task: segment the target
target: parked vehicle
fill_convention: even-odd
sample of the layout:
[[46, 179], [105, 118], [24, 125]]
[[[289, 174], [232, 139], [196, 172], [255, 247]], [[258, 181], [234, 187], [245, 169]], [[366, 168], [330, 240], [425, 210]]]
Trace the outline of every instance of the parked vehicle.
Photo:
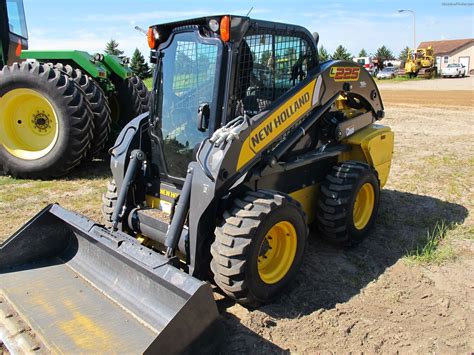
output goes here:
[[397, 76], [398, 68], [392, 67], [386, 67], [377, 73], [376, 77], [378, 78], [376, 79], [389, 79], [394, 78]]
[[463, 65], [459, 63], [451, 63], [446, 67], [441, 69], [441, 76], [445, 78], [446, 77], [464, 77], [466, 74], [466, 67]]
[[372, 59], [372, 57], [355, 57], [354, 56], [353, 61], [358, 63], [364, 67], [373, 77], [375, 74], [376, 67]]

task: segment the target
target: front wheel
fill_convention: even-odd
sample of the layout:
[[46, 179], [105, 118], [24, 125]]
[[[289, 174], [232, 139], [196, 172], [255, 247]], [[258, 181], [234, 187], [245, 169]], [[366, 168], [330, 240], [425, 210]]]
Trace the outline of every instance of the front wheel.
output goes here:
[[216, 284], [229, 296], [244, 304], [254, 306], [271, 301], [293, 278], [297, 274], [303, 258], [308, 231], [305, 215], [299, 204], [288, 196], [275, 192], [259, 190], [261, 191], [247, 193], [242, 199], [235, 199], [233, 208], [224, 214], [224, 221], [215, 229], [215, 240], [211, 247], [212, 260], [211, 267]]
[[375, 223], [379, 205], [380, 191], [380, 185], [375, 170], [367, 164], [353, 161], [347, 161], [333, 167], [322, 183], [319, 196], [317, 216], [317, 226], [324, 237], [330, 241], [339, 244], [350, 246], [361, 242]]

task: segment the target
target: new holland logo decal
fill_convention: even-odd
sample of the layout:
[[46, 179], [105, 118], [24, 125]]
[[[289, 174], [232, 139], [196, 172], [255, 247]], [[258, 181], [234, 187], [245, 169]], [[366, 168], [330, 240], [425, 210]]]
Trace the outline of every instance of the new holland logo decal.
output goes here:
[[237, 169], [241, 168], [261, 151], [265, 148], [281, 135], [285, 130], [296, 122], [316, 104], [319, 94], [320, 85], [316, 88], [317, 94], [315, 92], [316, 80], [313, 80], [279, 107], [269, 114], [267, 118], [253, 129], [248, 137], [244, 141], [239, 157], [237, 165]]
[[338, 82], [345, 81], [356, 81], [359, 79], [360, 71], [360, 67], [338, 67], [336, 66], [331, 68], [329, 76], [334, 79], [334, 81]]

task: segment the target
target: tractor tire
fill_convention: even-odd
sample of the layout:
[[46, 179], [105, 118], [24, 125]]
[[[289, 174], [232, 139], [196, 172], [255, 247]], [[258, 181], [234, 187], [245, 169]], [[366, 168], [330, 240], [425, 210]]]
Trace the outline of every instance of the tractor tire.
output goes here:
[[101, 87], [96, 83], [94, 79], [84, 73], [80, 69], [76, 69], [69, 65], [63, 65], [61, 62], [54, 65], [60, 70], [66, 73], [79, 85], [86, 95], [92, 110], [92, 116], [91, 118], [94, 124], [93, 133], [93, 139], [85, 160], [91, 160], [104, 150], [106, 144], [111, 130], [111, 122], [112, 122], [110, 110], [105, 94]]
[[321, 184], [316, 217], [316, 223], [319, 230], [326, 239], [334, 243], [345, 246], [351, 246], [360, 243], [365, 237], [374, 224], [378, 212], [380, 193], [380, 184], [374, 169], [368, 165], [360, 162], [346, 161], [333, 167]]
[[4, 67], [0, 74], [0, 164], [3, 169], [3, 173], [8, 174], [21, 178], [38, 178], [43, 179], [63, 176], [80, 163], [90, 146], [93, 124], [90, 119], [92, 115], [90, 106], [83, 92], [76, 82], [56, 68], [36, 62], [23, 62]]
[[253, 306], [268, 302], [275, 298], [279, 293], [293, 278], [298, 272], [302, 262], [305, 249], [308, 232], [306, 216], [298, 202], [285, 195], [276, 192], [259, 190], [245, 194], [243, 198], [234, 200], [232, 209], [224, 213], [224, 220], [215, 230], [215, 240], [211, 246], [211, 270], [214, 275], [214, 281], [223, 292], [240, 303]]
[[110, 228], [112, 225], [112, 217], [117, 201], [118, 194], [116, 185], [114, 179], [107, 183], [107, 189], [106, 193], [102, 195], [102, 206], [101, 210], [105, 226]]
[[149, 101], [150, 95], [148, 90], [141, 79], [136, 76], [131, 77], [120, 81], [115, 82], [116, 90], [116, 94], [112, 95], [108, 97], [109, 102], [112, 112], [112, 120], [117, 129], [123, 128], [126, 124], [139, 115], [149, 111]]

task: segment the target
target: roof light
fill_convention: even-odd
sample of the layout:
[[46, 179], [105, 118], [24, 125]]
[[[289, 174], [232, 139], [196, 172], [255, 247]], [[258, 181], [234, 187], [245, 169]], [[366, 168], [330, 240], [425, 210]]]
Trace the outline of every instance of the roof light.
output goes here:
[[230, 18], [229, 16], [225, 16], [221, 19], [220, 28], [220, 32], [221, 38], [224, 42], [228, 42], [230, 39]]
[[218, 32], [219, 28], [219, 22], [215, 19], [211, 19], [209, 22], [209, 28], [214, 32]]
[[157, 40], [159, 39], [159, 35], [157, 30], [155, 29], [157, 28], [149, 27], [147, 34], [147, 39], [150, 49], [154, 49], [156, 48]]

